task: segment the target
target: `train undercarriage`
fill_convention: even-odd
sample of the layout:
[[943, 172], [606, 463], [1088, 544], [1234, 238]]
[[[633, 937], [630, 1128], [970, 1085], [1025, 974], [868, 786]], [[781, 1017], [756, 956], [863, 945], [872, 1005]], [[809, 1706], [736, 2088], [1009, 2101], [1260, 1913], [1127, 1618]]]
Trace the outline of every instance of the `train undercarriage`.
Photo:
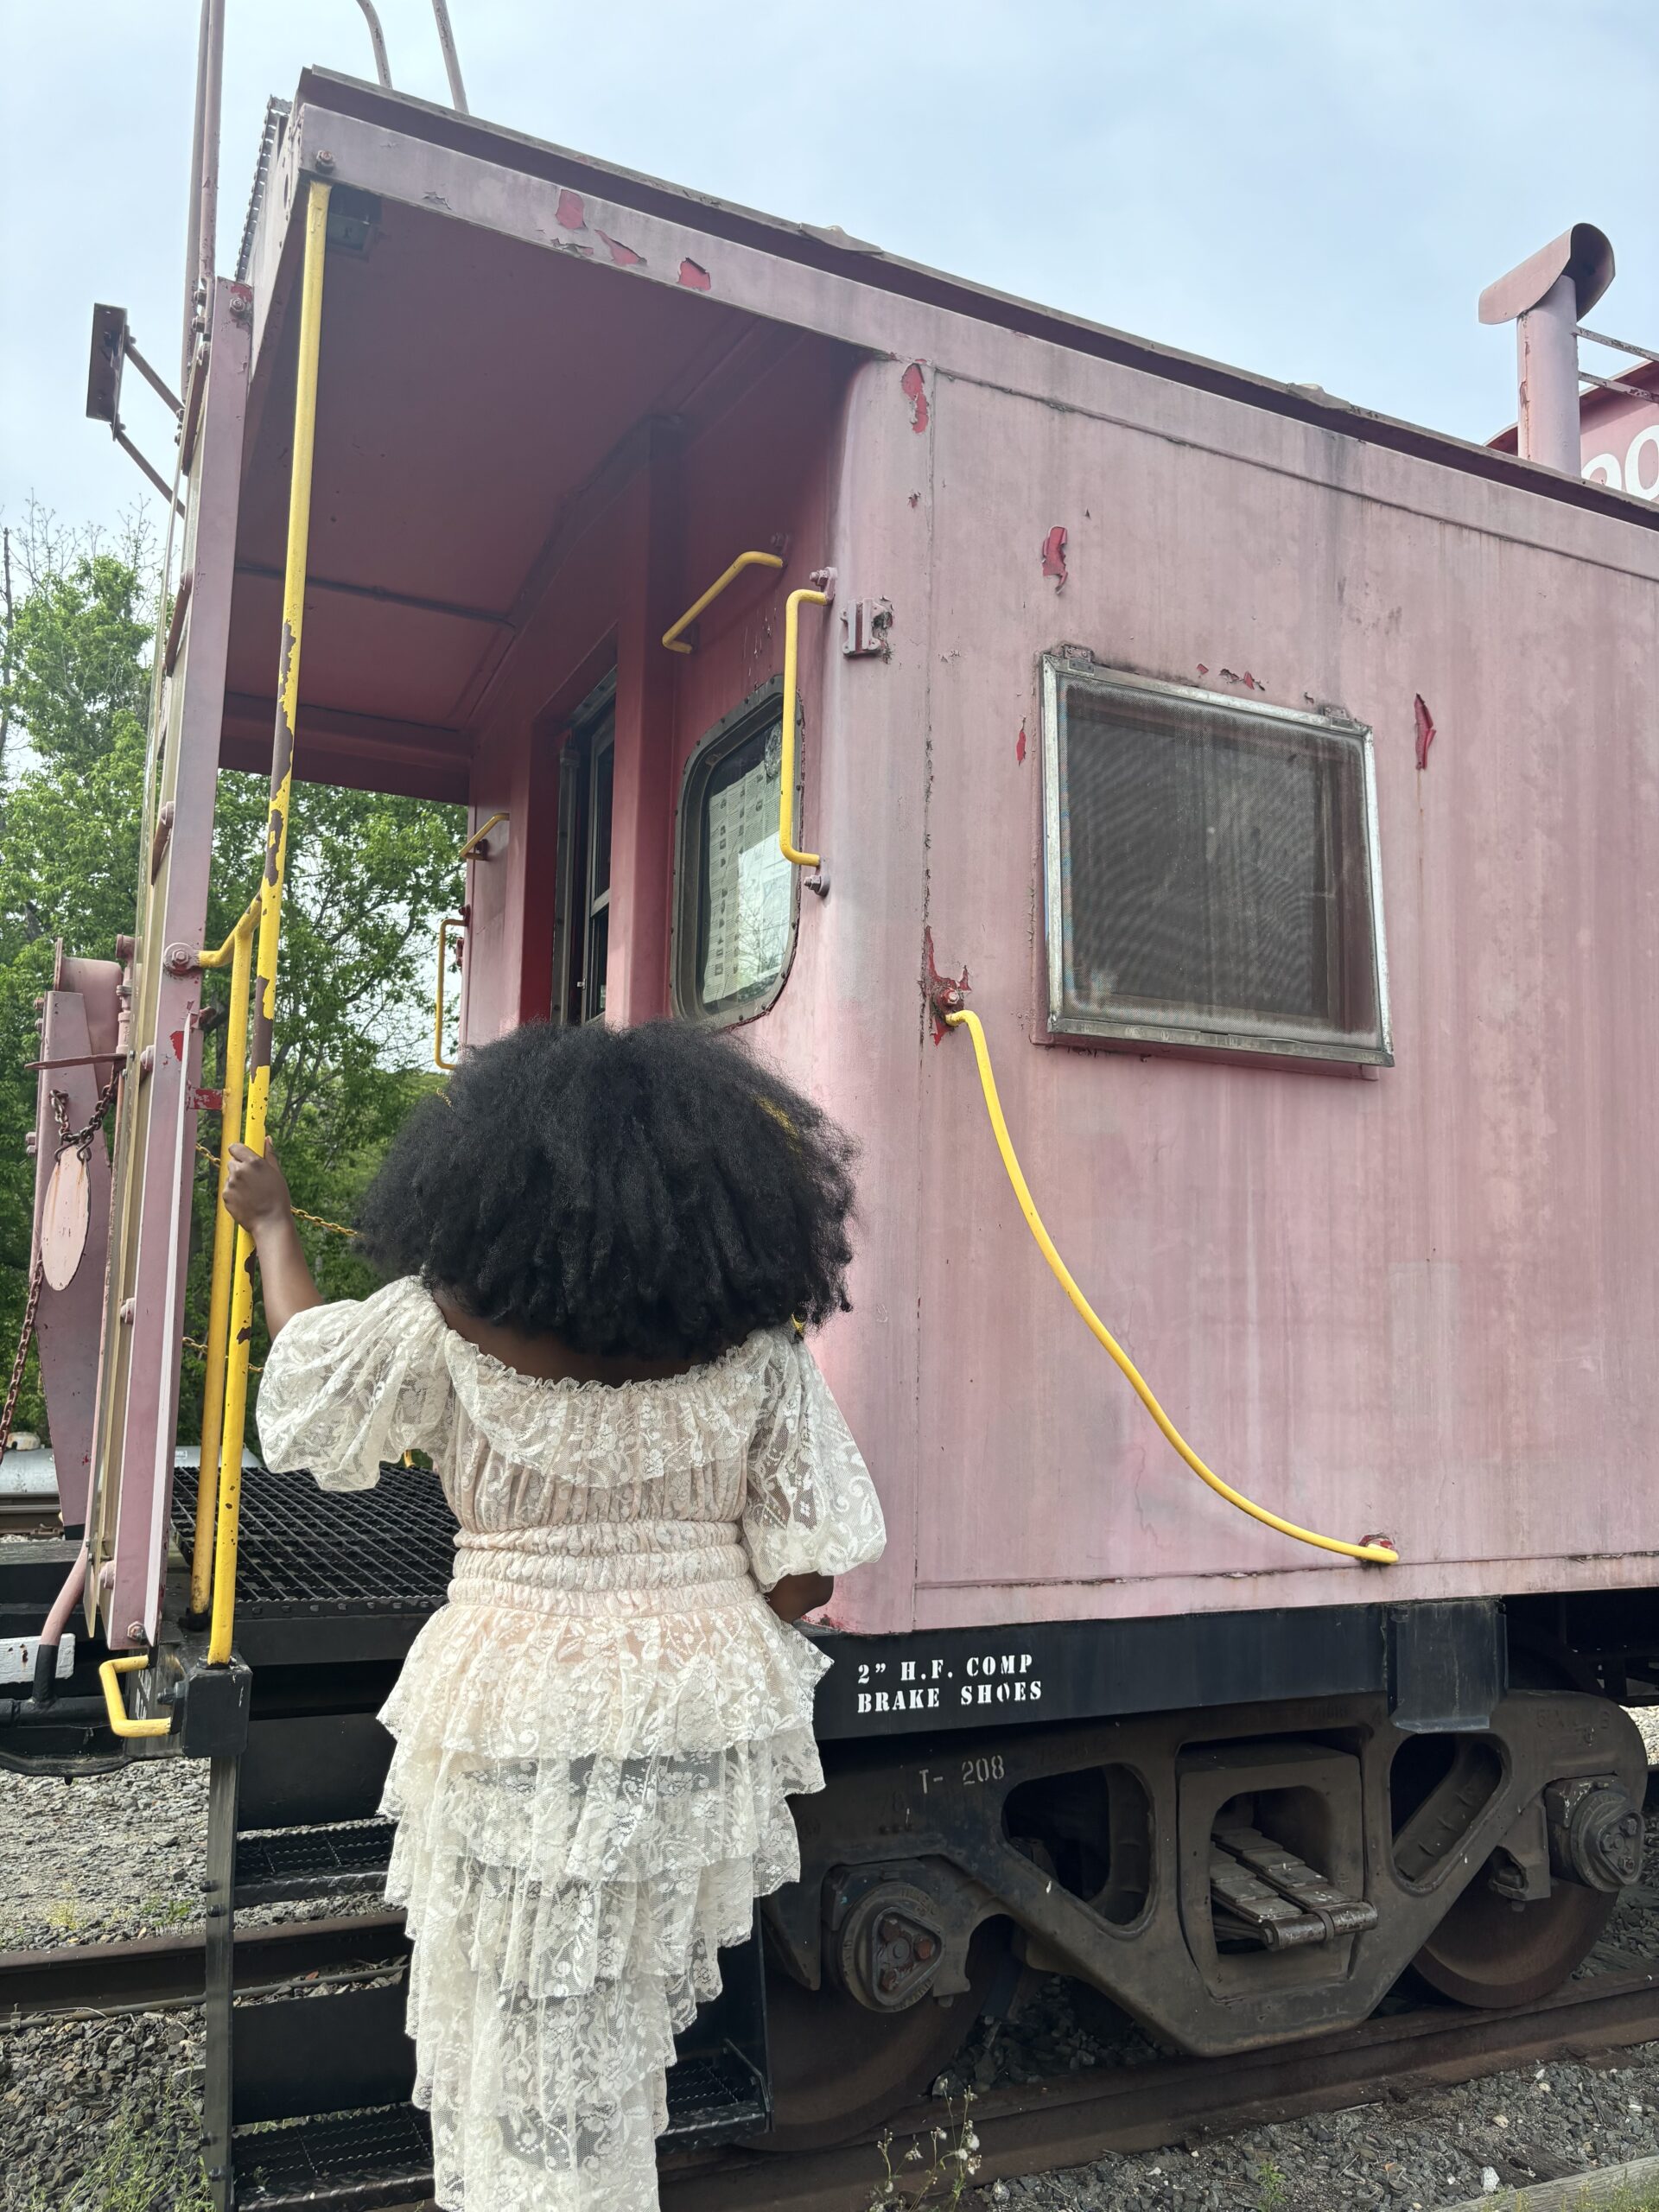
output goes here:
[[[726, 1957], [726, 1996], [682, 2041], [667, 2149], [744, 2139], [786, 2152], [846, 2140], [877, 2125], [947, 2068], [985, 2008], [1006, 2010], [1027, 1975], [1057, 1972], [1099, 1992], [1165, 2049], [1215, 2056], [1363, 2022], [1408, 1970], [1462, 2005], [1525, 2005], [1572, 1975], [1641, 1866], [1646, 1753], [1622, 1700], [1643, 1697], [1649, 1605], [1630, 1594], [1092, 1623], [827, 1641], [838, 1662], [820, 1694], [826, 1790], [796, 1805], [803, 1878], [763, 1905], [758, 1943]], [[96, 1687], [101, 1647], [82, 1640], [61, 1679], [0, 1706], [0, 1762], [25, 1770], [87, 1774], [133, 1758], [208, 1759], [206, 2162], [221, 2205], [277, 2207], [346, 2177], [357, 2202], [393, 2203], [421, 2183], [425, 2154], [397, 1974], [285, 2001], [238, 2002], [232, 1976], [236, 1914], [280, 1901], [378, 1893], [391, 1838], [376, 1809], [391, 1744], [374, 1716], [419, 1625], [444, 1599], [453, 1523], [433, 1478], [393, 1469], [377, 1492], [325, 1496], [300, 1475], [250, 1481], [242, 1535], [237, 1662], [207, 1667], [205, 1635], [184, 1624], [193, 1476], [182, 1470], [173, 1508], [179, 1545], [158, 1664], [142, 1674], [133, 1716], [162, 1719], [167, 1733], [118, 1741]], [[27, 1636], [74, 1547], [35, 1541], [0, 1546], [0, 1619], [8, 1636]]]

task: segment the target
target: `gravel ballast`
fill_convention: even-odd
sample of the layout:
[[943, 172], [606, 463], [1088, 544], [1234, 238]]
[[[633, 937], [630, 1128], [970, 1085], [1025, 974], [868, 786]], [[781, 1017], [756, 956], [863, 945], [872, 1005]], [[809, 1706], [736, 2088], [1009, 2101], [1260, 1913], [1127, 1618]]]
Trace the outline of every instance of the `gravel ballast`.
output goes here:
[[[980, 2212], [1332, 2212], [1372, 2206], [1439, 2212], [1481, 2198], [1503, 2205], [1503, 2190], [1659, 2154], [1659, 2044], [1610, 2055], [1613, 2063], [1556, 2064], [1395, 2100], [1385, 2090], [1364, 2105], [1157, 2152], [1108, 2156], [1085, 2167], [974, 2189], [963, 2202]], [[0, 2032], [0, 2205], [5, 2212], [206, 2212], [194, 2138], [201, 2022], [194, 2010], [42, 2024]], [[0, 1948], [31, 1948], [173, 1932], [199, 1918], [207, 1776], [198, 1764], [146, 1763], [70, 1784], [41, 1777], [3, 1777]], [[1103, 2063], [1133, 2063], [1160, 2056], [1126, 2021], [1058, 1977], [1040, 1984], [1017, 2020], [978, 2031], [946, 2083], [959, 2114], [962, 2088], [984, 2089]], [[1585, 1972], [1626, 1972], [1659, 1958], [1659, 1820], [1650, 1821], [1642, 1885], [1622, 1906]], [[338, 1913], [344, 1899], [276, 1911]], [[881, 2177], [872, 2152], [872, 2200]]]

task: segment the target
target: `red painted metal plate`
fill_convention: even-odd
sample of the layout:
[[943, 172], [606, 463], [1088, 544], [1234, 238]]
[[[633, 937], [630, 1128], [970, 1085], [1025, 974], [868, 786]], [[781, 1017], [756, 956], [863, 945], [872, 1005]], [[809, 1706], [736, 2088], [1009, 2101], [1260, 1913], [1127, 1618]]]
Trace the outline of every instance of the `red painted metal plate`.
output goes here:
[[46, 1283], [55, 1291], [65, 1290], [73, 1279], [86, 1249], [89, 1221], [89, 1188], [87, 1164], [73, 1148], [59, 1155], [48, 1188], [41, 1215], [41, 1254]]

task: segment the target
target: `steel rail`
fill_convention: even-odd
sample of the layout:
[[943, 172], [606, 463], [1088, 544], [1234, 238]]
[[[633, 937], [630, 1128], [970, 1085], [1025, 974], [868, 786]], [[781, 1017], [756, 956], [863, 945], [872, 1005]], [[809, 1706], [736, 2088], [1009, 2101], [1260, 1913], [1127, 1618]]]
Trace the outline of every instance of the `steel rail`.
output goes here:
[[[37, 2019], [71, 2014], [160, 2009], [201, 2002], [205, 1974], [205, 1934], [200, 1929], [124, 1942], [0, 1953], [0, 2024], [15, 2028]], [[398, 1963], [409, 1950], [402, 1911], [385, 1910], [328, 1919], [240, 1928], [235, 1940], [235, 1980], [238, 1991], [273, 1987], [307, 1975], [340, 1971], [357, 1965]]]
[[[1106, 2152], [1142, 2152], [1317, 2112], [1370, 2103], [1535, 2063], [1588, 2056], [1659, 2038], [1659, 1971], [1573, 1983], [1522, 2012], [1477, 2013], [1440, 2005], [1372, 2021], [1334, 2036], [1211, 2059], [1181, 2059], [1085, 2070], [976, 2095], [970, 2109], [982, 2161], [976, 2184], [1088, 2164]], [[663, 2212], [865, 2212], [883, 2175], [874, 2131], [857, 2144], [785, 2157], [736, 2149], [664, 2166], [660, 2191]], [[938, 2100], [890, 2120], [895, 2175], [907, 2176], [902, 2156], [912, 2140], [922, 2142], [925, 2172], [930, 2132], [950, 2117]]]

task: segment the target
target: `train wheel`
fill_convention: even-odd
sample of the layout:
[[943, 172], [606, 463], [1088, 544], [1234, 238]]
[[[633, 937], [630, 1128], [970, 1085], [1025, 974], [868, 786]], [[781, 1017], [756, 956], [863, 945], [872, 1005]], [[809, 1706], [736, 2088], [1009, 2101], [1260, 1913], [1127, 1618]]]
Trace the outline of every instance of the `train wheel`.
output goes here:
[[[1415, 1972], [1433, 1990], [1459, 2003], [1478, 2009], [1502, 2009], [1530, 2005], [1566, 1981], [1594, 1948], [1616, 1906], [1616, 1896], [1558, 1882], [1548, 1898], [1520, 1905], [1493, 1892], [1488, 1885], [1491, 1862], [1473, 1880], [1413, 1961]], [[1564, 1653], [1519, 1646], [1510, 1653], [1511, 1687], [1543, 1692], [1589, 1691], [1593, 1687]]]
[[1502, 2009], [1531, 2004], [1567, 1980], [1593, 1948], [1615, 1907], [1616, 1897], [1559, 1882], [1547, 1899], [1518, 1905], [1492, 1892], [1484, 1872], [1477, 1876], [1414, 1961], [1415, 1971], [1433, 1989], [1459, 2003], [1480, 2009]]
[[766, 1992], [774, 2122], [768, 2134], [753, 2139], [753, 2148], [789, 2152], [822, 2148], [852, 2140], [915, 2100], [954, 2059], [969, 2036], [1009, 1948], [1005, 1924], [990, 1923], [975, 1936], [967, 1961], [970, 1990], [946, 2006], [927, 1996], [901, 2012], [874, 2013], [826, 1979], [819, 1991], [809, 1991], [769, 1963]]

